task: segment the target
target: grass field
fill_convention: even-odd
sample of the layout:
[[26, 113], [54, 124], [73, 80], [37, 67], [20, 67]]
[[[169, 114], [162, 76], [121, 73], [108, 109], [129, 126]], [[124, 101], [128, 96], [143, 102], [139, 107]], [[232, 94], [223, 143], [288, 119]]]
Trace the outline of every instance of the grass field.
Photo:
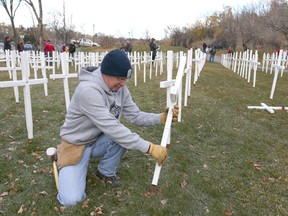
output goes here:
[[[105, 185], [94, 175], [99, 159], [91, 160], [87, 180], [87, 200], [74, 207], [65, 209], [56, 201], [56, 190], [50, 162], [45, 153], [46, 149], [59, 143], [59, 129], [65, 119], [65, 103], [62, 80], [49, 80], [49, 95], [45, 98], [43, 86], [32, 86], [31, 90], [34, 130], [34, 139], [27, 139], [22, 88], [20, 92], [20, 103], [15, 103], [12, 88], [0, 89], [0, 215], [94, 215], [98, 214], [107, 215], [163, 216], [170, 215], [200, 216], [204, 215], [219, 216], [225, 215], [250, 216], [283, 216], [288, 214], [288, 146], [287, 131], [288, 127], [286, 111], [276, 111], [273, 115], [264, 110], [246, 109], [250, 105], [259, 105], [263, 102], [271, 106], [288, 106], [287, 74], [279, 78], [273, 100], [269, 99], [273, 76], [258, 70], [256, 87], [220, 64], [206, 62], [197, 83], [192, 88], [187, 107], [182, 108], [182, 123], [173, 123], [169, 156], [162, 168], [158, 186], [159, 194], [150, 194], [150, 188], [155, 165], [155, 161], [136, 151], [129, 151], [124, 157], [119, 167], [118, 174], [122, 181], [122, 187], [114, 189]], [[127, 84], [135, 101], [143, 111], [161, 112], [166, 104], [166, 91], [159, 88], [159, 82], [166, 80], [166, 73], [143, 82], [142, 72], [138, 76], [138, 84], [135, 88], [133, 77]], [[157, 144], [161, 141], [163, 126], [147, 128], [134, 126], [124, 121], [129, 128], [147, 140]], [[78, 80], [74, 78], [69, 80], [72, 95]], [[8, 80], [8, 74], [0, 71], [0, 80]]]

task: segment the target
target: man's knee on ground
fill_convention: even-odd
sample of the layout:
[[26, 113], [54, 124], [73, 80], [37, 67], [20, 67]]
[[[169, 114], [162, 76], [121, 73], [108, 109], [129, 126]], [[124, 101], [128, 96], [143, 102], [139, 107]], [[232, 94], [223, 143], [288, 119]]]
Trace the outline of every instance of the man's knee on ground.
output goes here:
[[57, 198], [60, 203], [65, 206], [71, 206], [75, 205], [80, 202], [84, 200], [85, 199], [83, 195], [79, 196], [81, 195], [74, 194], [60, 195], [58, 194]]

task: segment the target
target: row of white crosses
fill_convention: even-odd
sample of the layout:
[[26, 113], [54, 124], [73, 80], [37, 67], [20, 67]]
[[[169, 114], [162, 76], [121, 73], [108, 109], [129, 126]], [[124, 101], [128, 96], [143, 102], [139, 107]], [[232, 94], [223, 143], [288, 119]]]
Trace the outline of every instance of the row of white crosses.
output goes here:
[[[60, 57], [62, 73], [53, 73], [50, 75], [50, 79], [63, 79], [64, 92], [66, 105], [67, 110], [70, 102], [69, 88], [69, 84], [68, 79], [77, 77], [79, 73], [69, 73], [69, 64], [71, 61], [71, 57], [68, 53], [64, 52], [59, 54], [55, 54], [56, 57], [54, 67]], [[43, 52], [37, 53], [25, 53], [27, 54], [26, 58], [32, 69], [37, 70], [41, 69], [42, 74], [42, 78], [39, 79], [37, 74], [34, 70], [34, 79], [30, 76], [30, 67], [27, 71], [28, 75], [27, 74], [28, 80], [45, 80], [45, 82], [39, 82], [36, 84], [43, 84], [44, 88], [45, 96], [49, 95], [48, 94], [48, 89], [47, 87], [48, 81], [46, 77], [46, 69], [49, 68], [49, 65], [46, 65], [46, 59]], [[10, 83], [9, 85], [1, 83], [2, 88], [5, 87], [14, 87], [14, 91], [16, 100], [16, 102], [19, 102], [18, 85], [11, 83], [16, 83], [20, 80], [17, 80], [17, 73], [16, 69], [21, 70], [23, 74], [22, 68], [16, 66], [16, 58], [17, 54], [13, 53], [16, 51], [14, 51], [9, 54], [10, 64], [14, 67], [10, 68], [13, 71], [12, 76], [14, 82]], [[187, 67], [185, 70], [186, 76], [185, 99], [184, 105], [187, 106], [187, 99], [190, 95], [191, 83], [192, 57], [192, 50], [188, 50], [188, 58]], [[196, 75], [198, 70], [199, 72], [199, 67], [195, 66], [195, 71]], [[135, 56], [139, 59], [139, 54], [136, 52]], [[160, 60], [162, 57], [161, 64], [162, 64], [163, 59], [161, 51]], [[196, 66], [198, 61], [194, 59]], [[104, 55], [100, 56], [103, 60]], [[203, 65], [203, 62], [198, 64]], [[137, 68], [139, 66], [137, 62]], [[181, 56], [184, 54], [182, 52]], [[21, 58], [21, 63], [23, 60]], [[28, 133], [31, 134], [31, 132]]]
[[272, 74], [274, 70], [274, 76], [271, 89], [270, 95], [270, 99], [273, 99], [274, 93], [275, 91], [278, 78], [279, 71], [281, 71], [281, 78], [283, 75], [284, 69], [287, 68], [288, 63], [287, 58], [287, 52], [284, 52], [282, 49], [281, 51], [280, 49], [279, 54], [273, 53], [271, 55], [267, 53], [264, 53], [263, 56], [263, 63], [262, 70], [263, 72], [265, 68], [266, 74], [268, 71], [268, 67], [270, 67], [270, 74]]
[[197, 81], [200, 76], [200, 74], [205, 64], [206, 60], [206, 53], [202, 52], [200, 49], [196, 49], [198, 50], [195, 50], [195, 59], [194, 57], [195, 64], [195, 68], [194, 79], [193, 84], [195, 85]]
[[152, 57], [152, 52], [149, 53], [145, 52], [140, 54], [141, 62], [143, 65], [143, 79], [145, 84], [146, 80], [146, 69], [148, 64], [149, 66], [149, 79], [152, 79], [153, 69], [154, 67], [155, 71], [155, 76], [158, 76], [158, 68], [159, 66], [160, 74], [164, 73], [163, 72], [163, 63], [164, 59], [163, 56], [163, 52], [161, 51], [157, 51], [157, 54], [153, 62]]
[[131, 52], [132, 53], [127, 53], [127, 55], [131, 63], [132, 68], [134, 66], [133, 74], [134, 78], [134, 85], [137, 86], [137, 69], [141, 70], [140, 69], [140, 62], [141, 58], [140, 57], [140, 53], [135, 51], [133, 53]]
[[253, 71], [253, 87], [257, 86], [256, 85], [257, 68], [260, 63], [258, 61], [258, 51], [256, 50], [254, 54], [252, 50], [248, 50], [244, 52], [239, 52], [239, 57], [237, 52], [233, 54], [222, 54], [221, 62], [223, 66], [229, 69], [232, 69], [233, 72], [238, 74], [241, 77], [245, 79], [249, 84], [250, 82], [252, 69]]
[[271, 66], [275, 69], [274, 74], [274, 76], [271, 90], [270, 95], [270, 99], [273, 99], [274, 94], [277, 82], [279, 70], [282, 70], [282, 72], [285, 68], [286, 67], [282, 64], [283, 50], [280, 50], [277, 60], [273, 66]]
[[[230, 54], [222, 54], [222, 64], [230, 69], [231, 64], [234, 72], [237, 72], [243, 78], [247, 79], [248, 83], [250, 80], [251, 68], [254, 72], [253, 77], [253, 87], [257, 86], [256, 85], [256, 72], [259, 64], [258, 59], [258, 53], [256, 50], [254, 55], [251, 50], [247, 50], [242, 54], [240, 51], [239, 58], [237, 57], [238, 53], [236, 53], [234, 57]], [[283, 50], [280, 50], [279, 55], [272, 55], [271, 60], [266, 53], [263, 57], [263, 65], [266, 65], [266, 74], [267, 72], [267, 63], [271, 64], [270, 74], [274, 71], [274, 77], [270, 94], [270, 99], [273, 99], [274, 94], [277, 82], [278, 76], [280, 69], [283, 74], [285, 67], [287, 55], [285, 53], [283, 56]], [[287, 107], [279, 106], [269, 106], [262, 102], [260, 106], [248, 106], [247, 109], [262, 109], [266, 110], [270, 113], [274, 113], [274, 110], [287, 110]], [[264, 71], [264, 66], [262, 66], [262, 71]], [[285, 60], [281, 59], [285, 57]], [[236, 69], [238, 65], [238, 70]]]
[[15, 79], [8, 81], [0, 81], [0, 88], [14, 87], [23, 87], [24, 101], [25, 111], [26, 125], [28, 134], [28, 138], [31, 139], [33, 138], [33, 128], [32, 111], [31, 100], [30, 85], [44, 84], [48, 82], [47, 78], [33, 79], [29, 79], [30, 71], [30, 67], [28, 59], [28, 53], [26, 52], [22, 52], [20, 53], [21, 61], [21, 71], [22, 79], [20, 80]]
[[[6, 67], [1, 69], [12, 70], [12, 81], [0, 81], [0, 88], [13, 87], [15, 96], [16, 102], [19, 102], [18, 86], [24, 86], [24, 95], [25, 109], [26, 123], [28, 135], [29, 140], [33, 138], [33, 126], [31, 105], [31, 101], [30, 90], [29, 86], [36, 84], [43, 84], [44, 88], [45, 96], [49, 95], [48, 94], [48, 89], [47, 87], [48, 81], [46, 77], [46, 69], [50, 67], [46, 65], [46, 58], [43, 52], [36, 53], [37, 57], [34, 56], [31, 62], [31, 54], [28, 52], [21, 52], [21, 67], [16, 67], [16, 57], [17, 55], [15, 50], [6, 53], [6, 60], [9, 60], [9, 65], [12, 65], [7, 69]], [[70, 102], [69, 87], [68, 78], [78, 77], [78, 73], [69, 74], [69, 64], [70, 60], [69, 58], [69, 54], [64, 52], [59, 55], [59, 57], [61, 60], [62, 74], [51, 74], [50, 77], [53, 80], [61, 78], [63, 79], [64, 92], [66, 105], [67, 110]], [[41, 69], [42, 74], [42, 78], [38, 78], [38, 74], [34, 72], [34, 79], [30, 74], [30, 67], [37, 70]], [[22, 75], [22, 80], [17, 80], [17, 71], [15, 70], [20, 70]]]
[[[17, 81], [17, 71], [21, 70], [22, 69], [18, 66], [17, 65], [17, 57], [18, 53], [14, 50], [12, 51], [6, 50], [5, 53], [5, 60], [6, 66], [2, 67], [0, 67], [0, 72], [7, 71], [9, 74], [9, 78], [12, 79], [14, 80], [12, 81]], [[20, 102], [19, 101], [19, 95], [18, 86], [14, 86], [14, 94], [16, 103]]]
[[281, 78], [283, 75], [284, 69], [287, 68], [288, 64], [287, 57], [287, 52], [282, 51], [282, 55], [280, 57], [280, 50], [278, 55], [278, 53], [271, 53], [273, 54], [265, 53], [263, 54], [262, 71], [265, 71], [267, 74], [269, 69], [271, 75], [273, 72], [274, 67], [278, 64], [278, 58], [281, 57], [281, 64], [279, 65], [283, 66], [279, 69], [281, 69]]

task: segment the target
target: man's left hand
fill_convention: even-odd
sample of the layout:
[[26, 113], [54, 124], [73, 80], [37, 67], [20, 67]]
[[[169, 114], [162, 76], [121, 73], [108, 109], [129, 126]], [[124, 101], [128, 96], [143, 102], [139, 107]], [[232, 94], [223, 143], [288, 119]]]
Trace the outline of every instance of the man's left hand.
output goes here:
[[[178, 119], [179, 110], [179, 106], [175, 105], [174, 106], [172, 110], [173, 114], [172, 122], [176, 122]], [[167, 106], [164, 110], [164, 112], [160, 114], [160, 120], [162, 123], [163, 124], [167, 123], [166, 122], [167, 117], [169, 109]]]

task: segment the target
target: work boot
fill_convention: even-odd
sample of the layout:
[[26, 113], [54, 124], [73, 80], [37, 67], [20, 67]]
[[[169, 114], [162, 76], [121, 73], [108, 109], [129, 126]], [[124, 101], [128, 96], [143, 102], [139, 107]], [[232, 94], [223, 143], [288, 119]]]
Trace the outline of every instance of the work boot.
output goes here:
[[116, 175], [109, 177], [105, 176], [99, 172], [99, 170], [96, 171], [96, 176], [98, 177], [107, 184], [111, 185], [113, 187], [119, 187], [121, 185], [121, 181], [120, 180], [116, 178]]

